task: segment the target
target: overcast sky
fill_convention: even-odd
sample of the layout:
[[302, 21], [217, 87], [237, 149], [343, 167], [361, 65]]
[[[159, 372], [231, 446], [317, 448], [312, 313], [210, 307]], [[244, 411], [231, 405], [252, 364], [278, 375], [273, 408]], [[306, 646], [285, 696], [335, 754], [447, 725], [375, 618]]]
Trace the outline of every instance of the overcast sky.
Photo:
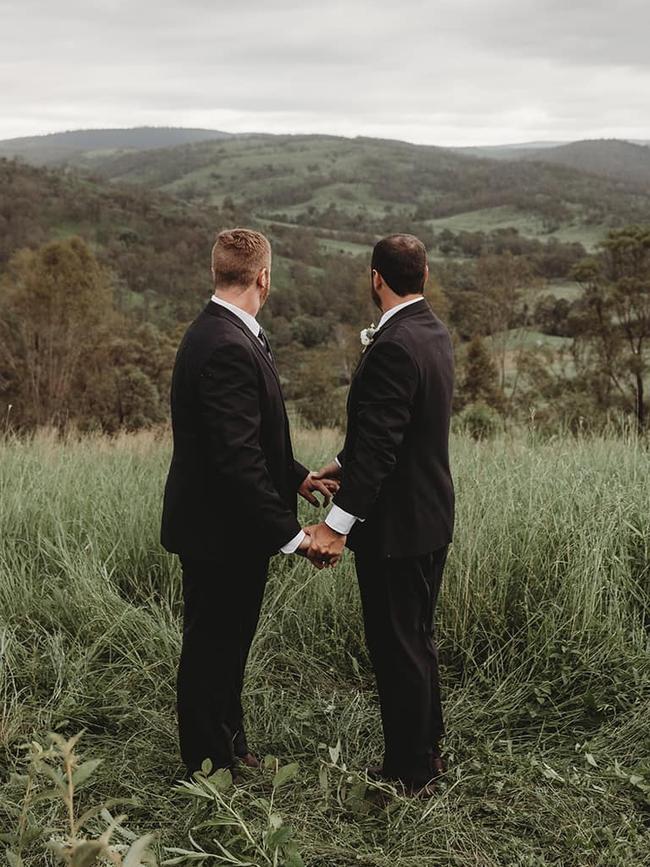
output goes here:
[[650, 138], [650, 3], [646, 0], [379, 0], [178, 0], [0, 0], [0, 138], [80, 128], [150, 125], [193, 126], [232, 131], [316, 132], [396, 138], [422, 143], [452, 145], [605, 137]]

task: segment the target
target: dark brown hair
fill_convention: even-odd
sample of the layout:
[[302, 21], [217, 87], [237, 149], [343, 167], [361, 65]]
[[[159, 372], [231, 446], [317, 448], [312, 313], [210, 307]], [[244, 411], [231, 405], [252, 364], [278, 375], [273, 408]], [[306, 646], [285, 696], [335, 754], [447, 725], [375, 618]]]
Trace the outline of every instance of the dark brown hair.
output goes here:
[[393, 292], [400, 296], [424, 292], [425, 276], [425, 271], [427, 263], [427, 255], [426, 250], [422, 242], [414, 236], [409, 234], [393, 234], [382, 239], [374, 246], [371, 262], [371, 268], [377, 271]]

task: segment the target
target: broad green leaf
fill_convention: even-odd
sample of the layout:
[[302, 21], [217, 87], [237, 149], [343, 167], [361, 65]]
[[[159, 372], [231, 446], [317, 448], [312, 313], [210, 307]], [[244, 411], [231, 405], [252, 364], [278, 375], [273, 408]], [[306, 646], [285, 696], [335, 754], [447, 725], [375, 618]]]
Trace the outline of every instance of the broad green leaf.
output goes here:
[[290, 839], [292, 835], [292, 829], [288, 826], [284, 826], [269, 832], [267, 836], [267, 846], [273, 850], [283, 847]]
[[283, 867], [305, 867], [303, 859], [297, 851], [293, 851], [290, 853], [288, 853], [283, 863]]
[[339, 760], [341, 752], [341, 742], [339, 738], [335, 747], [328, 747], [328, 749], [332, 764], [337, 764]]
[[61, 794], [60, 790], [55, 788], [51, 788], [42, 791], [31, 797], [32, 803], [37, 803], [42, 801], [46, 801], [60, 798]]
[[217, 793], [227, 792], [233, 785], [233, 780], [231, 771], [226, 768], [220, 768], [208, 777], [208, 781]]
[[59, 790], [60, 791], [67, 794], [67, 781], [63, 775], [57, 770], [49, 765], [45, 762], [39, 763], [39, 770], [51, 779]]
[[277, 766], [277, 759], [272, 755], [266, 755], [263, 760], [262, 764], [264, 770], [275, 770]]
[[275, 830], [279, 828], [283, 825], [283, 820], [281, 816], [276, 813], [272, 813], [269, 817], [269, 824], [271, 828]]
[[75, 787], [79, 787], [83, 785], [95, 771], [98, 766], [102, 763], [102, 759], [92, 759], [94, 760], [89, 760], [81, 764], [73, 773], [72, 780]]
[[274, 789], [279, 787], [290, 780], [295, 777], [299, 769], [298, 763], [291, 763], [280, 768], [275, 775], [272, 785]]

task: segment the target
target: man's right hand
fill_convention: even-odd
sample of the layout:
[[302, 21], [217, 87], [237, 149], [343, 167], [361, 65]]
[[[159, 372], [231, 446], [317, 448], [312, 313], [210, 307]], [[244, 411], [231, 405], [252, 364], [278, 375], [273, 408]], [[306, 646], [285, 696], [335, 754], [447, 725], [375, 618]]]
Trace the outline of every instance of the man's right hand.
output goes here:
[[319, 570], [329, 567], [333, 567], [338, 563], [340, 556], [331, 557], [327, 555], [324, 556], [320, 554], [312, 556], [310, 553], [313, 540], [310, 533], [310, 528], [303, 528], [305, 537], [296, 550], [295, 554], [302, 556], [309, 560], [314, 567]]
[[340, 481], [342, 474], [342, 469], [337, 461], [332, 461], [316, 472], [311, 473], [312, 478], [316, 480], [324, 480]]
[[303, 529], [308, 536], [310, 543], [308, 557], [316, 568], [334, 567], [340, 561], [346, 542], [347, 536], [334, 530], [324, 522]]

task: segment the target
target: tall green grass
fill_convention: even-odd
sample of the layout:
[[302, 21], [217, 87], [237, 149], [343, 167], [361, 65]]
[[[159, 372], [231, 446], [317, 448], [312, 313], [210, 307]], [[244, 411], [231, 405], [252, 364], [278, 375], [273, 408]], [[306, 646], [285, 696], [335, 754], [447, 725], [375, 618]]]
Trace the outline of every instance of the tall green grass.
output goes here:
[[[480, 443], [458, 435], [452, 444], [458, 503], [456, 536], [445, 574], [437, 618], [447, 729], [448, 776], [431, 804], [396, 799], [390, 808], [363, 808], [342, 794], [365, 765], [381, 757], [381, 734], [373, 680], [367, 657], [351, 556], [336, 569], [318, 572], [298, 558], [275, 557], [258, 634], [251, 656], [246, 692], [250, 740], [261, 751], [301, 765], [297, 778], [279, 790], [277, 808], [294, 827], [294, 838], [306, 865], [417, 867], [440, 865], [637, 865], [649, 863], [650, 745], [650, 457], [635, 439], [599, 438], [537, 441], [527, 434]], [[54, 730], [67, 736], [85, 728], [79, 747], [84, 756], [104, 759], [84, 800], [137, 797], [139, 804], [127, 810], [132, 829], [157, 832], [160, 857], [166, 847], [192, 848], [187, 832], [210, 812], [170, 788], [180, 768], [176, 743], [174, 684], [180, 639], [180, 586], [177, 562], [158, 546], [161, 493], [169, 456], [168, 440], [149, 434], [61, 441], [52, 433], [29, 440], [8, 439], [0, 445], [0, 765], [5, 785], [0, 792], [0, 816], [7, 827], [21, 798], [19, 781], [8, 773], [22, 768], [23, 744]], [[339, 443], [336, 432], [298, 432], [295, 438], [301, 460], [315, 467], [330, 457]], [[231, 796], [253, 826], [264, 781], [253, 778]], [[341, 741], [341, 751], [326, 791], [319, 769], [332, 762], [327, 748]], [[43, 801], [38, 820], [57, 828], [60, 807]], [[51, 858], [35, 845], [25, 863], [43, 865]], [[303, 519], [312, 523], [320, 513], [305, 505]]]

